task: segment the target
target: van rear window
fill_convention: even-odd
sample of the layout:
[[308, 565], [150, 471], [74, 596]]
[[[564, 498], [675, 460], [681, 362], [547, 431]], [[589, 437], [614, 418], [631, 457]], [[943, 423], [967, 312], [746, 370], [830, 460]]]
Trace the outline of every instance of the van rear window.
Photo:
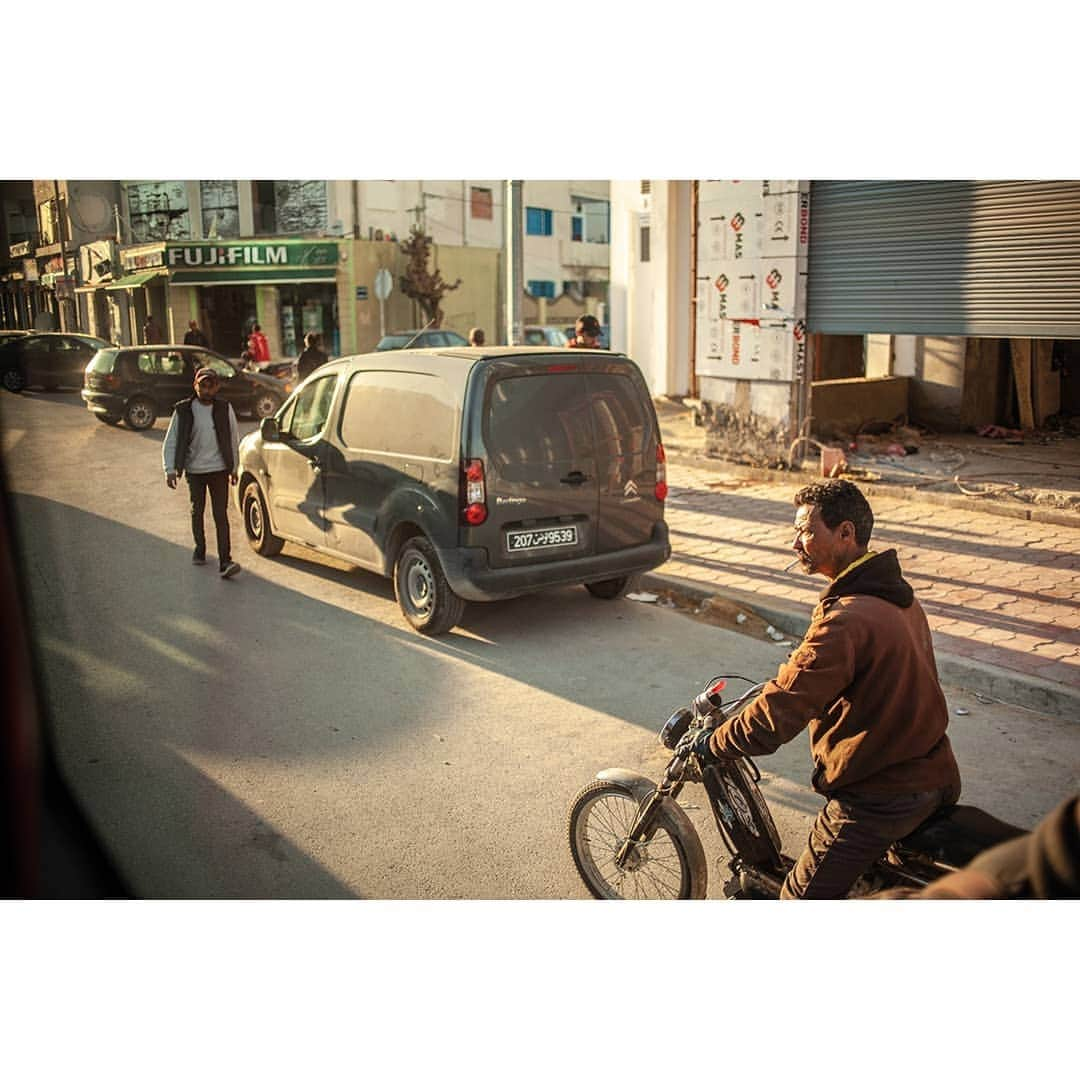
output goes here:
[[509, 376], [498, 379], [490, 391], [485, 438], [486, 448], [491, 459], [503, 465], [516, 465], [567, 462], [580, 458], [591, 451], [593, 444], [584, 379], [580, 371]]
[[645, 391], [628, 375], [589, 372], [586, 377], [596, 430], [597, 446], [608, 454], [617, 456], [642, 453], [647, 449], [652, 428], [652, 418], [645, 404]]

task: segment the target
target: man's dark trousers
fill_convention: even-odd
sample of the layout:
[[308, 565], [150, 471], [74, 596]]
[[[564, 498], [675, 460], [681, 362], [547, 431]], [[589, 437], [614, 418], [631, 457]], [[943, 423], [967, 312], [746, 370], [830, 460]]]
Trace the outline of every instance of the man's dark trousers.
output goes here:
[[216, 472], [196, 474], [187, 473], [190, 496], [192, 532], [196, 554], [205, 558], [206, 542], [204, 522], [206, 495], [209, 490], [216, 533], [217, 547], [220, 567], [224, 567], [231, 559], [230, 533], [227, 514], [228, 508], [229, 473], [223, 470]]

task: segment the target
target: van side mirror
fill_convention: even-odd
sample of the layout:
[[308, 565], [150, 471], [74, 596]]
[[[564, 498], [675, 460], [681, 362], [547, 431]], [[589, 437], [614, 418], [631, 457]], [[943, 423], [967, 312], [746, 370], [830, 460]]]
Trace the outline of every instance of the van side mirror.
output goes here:
[[260, 424], [260, 435], [264, 442], [272, 442], [281, 441], [281, 434], [277, 420], [273, 417], [265, 417]]

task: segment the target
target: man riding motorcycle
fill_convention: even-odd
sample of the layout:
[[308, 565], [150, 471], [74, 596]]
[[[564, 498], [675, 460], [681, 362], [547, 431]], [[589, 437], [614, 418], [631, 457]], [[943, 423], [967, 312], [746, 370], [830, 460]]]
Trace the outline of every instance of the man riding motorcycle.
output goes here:
[[809, 727], [814, 768], [812, 786], [828, 800], [814, 822], [807, 845], [783, 883], [781, 898], [828, 899], [844, 897], [853, 883], [894, 842], [913, 831], [934, 812], [957, 801], [960, 791], [960, 774], [946, 732], [949, 712], [939, 683], [927, 618], [901, 574], [895, 550], [869, 551], [874, 514], [861, 491], [849, 481], [831, 480], [806, 486], [795, 494], [795, 551], [807, 574], [820, 573], [829, 579], [802, 642], [753, 703], [712, 731], [702, 731], [694, 750], [705, 760], [768, 755]]

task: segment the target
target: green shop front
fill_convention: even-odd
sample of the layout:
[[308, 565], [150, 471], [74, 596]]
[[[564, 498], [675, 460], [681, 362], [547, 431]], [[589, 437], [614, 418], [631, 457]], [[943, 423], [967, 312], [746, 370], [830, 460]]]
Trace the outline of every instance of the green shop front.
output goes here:
[[272, 358], [295, 358], [302, 350], [305, 333], [320, 333], [324, 350], [334, 356], [341, 353], [337, 279], [341, 259], [337, 242], [284, 239], [266, 241], [244, 240], [228, 242], [166, 242], [164, 254], [169, 286], [169, 306], [174, 338], [181, 341], [189, 321], [196, 320], [214, 349], [228, 356], [239, 356], [256, 321], [267, 336]]

